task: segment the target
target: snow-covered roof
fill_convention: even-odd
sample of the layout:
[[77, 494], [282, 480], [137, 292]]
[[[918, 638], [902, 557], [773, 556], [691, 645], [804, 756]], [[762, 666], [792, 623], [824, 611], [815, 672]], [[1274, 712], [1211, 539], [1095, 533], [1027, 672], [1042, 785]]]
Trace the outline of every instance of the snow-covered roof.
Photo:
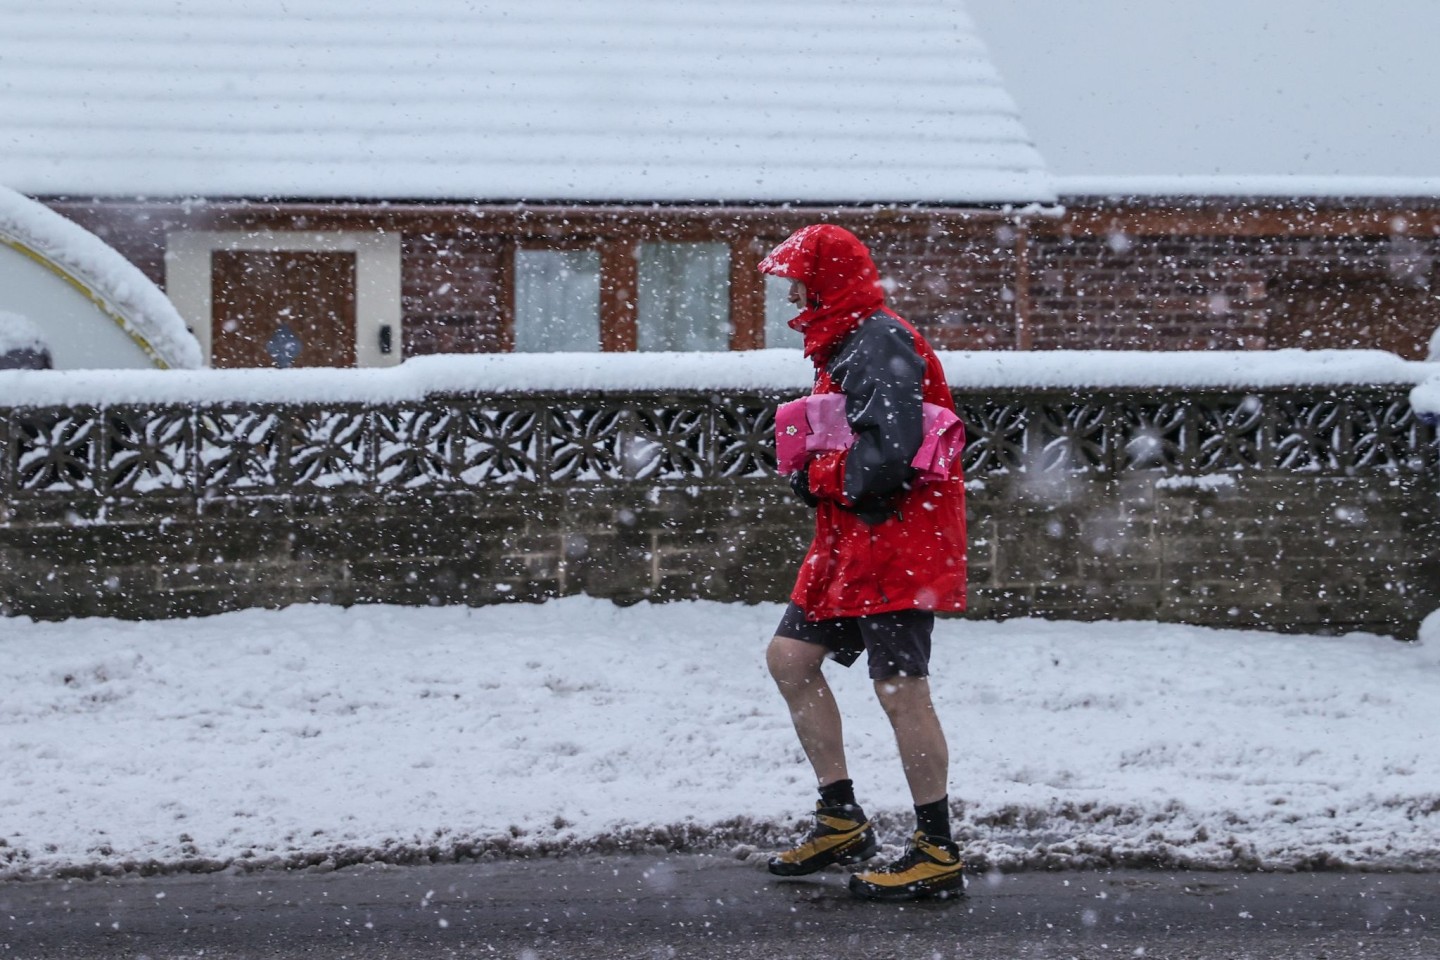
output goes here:
[[[7, 248], [18, 250], [23, 262], [37, 262], [42, 275], [53, 274], [63, 279], [65, 286], [79, 293], [98, 322], [116, 324], [151, 361], [173, 368], [195, 368], [204, 364], [198, 342], [166, 295], [135, 266], [95, 235], [44, 206], [5, 187], [0, 187], [0, 252]], [[22, 282], [12, 278], [0, 294], [0, 307], [15, 308], [30, 301]], [[51, 333], [59, 318], [35, 314], [27, 319], [42, 332]], [[77, 336], [94, 336], [82, 330]], [[52, 348], [64, 346], [47, 341]]]
[[259, 0], [242, 4], [202, 0], [0, 0], [0, 181], [31, 195], [301, 197], [654, 201], [686, 200], [1000, 202], [1053, 199], [1048, 174], [965, 9], [958, 0], [796, 0], [780, 5], [764, 0], [590, 2], [586, 0], [410, 0]]
[[1430, 0], [1205, 0], [1010, 0], [981, 2], [970, 5], [980, 32], [1063, 194], [1440, 197], [1440, 125], [1434, 122], [1440, 70], [1433, 43], [1440, 32], [1440, 5]]
[[1275, 175], [1263, 176], [1070, 176], [1054, 178], [1057, 193], [1063, 197], [1087, 196], [1126, 197], [1369, 198], [1386, 197], [1427, 199], [1440, 197], [1440, 177], [1328, 176]]

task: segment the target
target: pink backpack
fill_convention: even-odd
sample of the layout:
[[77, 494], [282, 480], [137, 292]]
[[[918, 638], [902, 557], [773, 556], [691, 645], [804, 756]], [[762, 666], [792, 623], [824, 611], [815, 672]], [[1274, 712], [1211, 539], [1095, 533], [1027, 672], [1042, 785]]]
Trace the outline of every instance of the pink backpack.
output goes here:
[[[804, 467], [812, 455], [825, 451], [846, 449], [854, 442], [854, 435], [845, 417], [845, 398], [843, 393], [825, 393], [805, 397], [780, 405], [775, 416], [777, 467], [780, 474], [790, 474]], [[952, 410], [926, 402], [923, 406], [924, 433], [919, 451], [910, 463], [918, 473], [917, 483], [940, 482], [960, 473], [959, 460], [965, 441], [963, 424]]]

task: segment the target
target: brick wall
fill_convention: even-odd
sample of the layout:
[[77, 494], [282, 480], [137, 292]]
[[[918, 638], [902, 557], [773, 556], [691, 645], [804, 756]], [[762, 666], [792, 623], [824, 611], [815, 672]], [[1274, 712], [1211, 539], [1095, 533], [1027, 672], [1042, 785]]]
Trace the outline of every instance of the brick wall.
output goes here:
[[1001, 222], [986, 229], [962, 232], [933, 231], [895, 236], [866, 237], [889, 296], [889, 305], [921, 330], [937, 349], [1008, 349], [1014, 346], [1014, 320], [1017, 278], [1015, 245], [1018, 236], [1013, 226]]
[[502, 238], [490, 236], [458, 236], [450, 234], [405, 235], [402, 244], [402, 309], [404, 316], [404, 356], [440, 353], [509, 352], [513, 341], [507, 318], [508, 288], [507, 252]]
[[1266, 303], [1265, 271], [1235, 249], [1233, 241], [1087, 237], [1037, 241], [1032, 244], [1030, 332], [1035, 349], [1154, 349], [1158, 350], [1249, 349], [1265, 347]]
[[[915, 209], [802, 210], [544, 207], [495, 209], [457, 205], [443, 206], [144, 202], [56, 200], [50, 205], [103, 238], [163, 285], [166, 235], [174, 230], [386, 230], [403, 235], [402, 279], [406, 354], [509, 350], [510, 280], [507, 267], [509, 246], [526, 237], [593, 243], [661, 236], [729, 242], [747, 258], [754, 238], [779, 238], [804, 222], [825, 219], [857, 231], [871, 246], [896, 308], [944, 349], [1178, 349], [1381, 348], [1411, 359], [1423, 357], [1430, 335], [1440, 324], [1440, 201], [1404, 198], [1304, 200], [1067, 197], [1062, 215]], [[755, 291], [738, 301], [756, 313], [762, 300]]]
[[1317, 348], [1379, 348], [1413, 359], [1423, 359], [1428, 338], [1440, 324], [1440, 239], [1342, 238], [1153, 237], [1119, 235], [1039, 238], [1032, 243], [1030, 328], [1035, 349], [1144, 349], [1155, 350]]
[[1063, 218], [1032, 220], [1028, 248], [1027, 324], [1034, 348], [1183, 349], [1376, 348], [1423, 360], [1430, 335], [1440, 326], [1440, 204], [1427, 200], [1238, 201], [1165, 198], [1127, 202], [1068, 197]]

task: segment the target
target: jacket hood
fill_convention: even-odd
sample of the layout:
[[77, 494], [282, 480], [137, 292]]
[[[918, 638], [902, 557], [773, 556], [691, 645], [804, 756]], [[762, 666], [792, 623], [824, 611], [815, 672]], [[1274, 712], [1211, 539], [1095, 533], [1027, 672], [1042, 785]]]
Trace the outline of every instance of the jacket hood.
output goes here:
[[805, 283], [808, 307], [788, 324], [805, 336], [805, 354], [820, 364], [861, 321], [884, 306], [884, 292], [880, 285], [878, 271], [866, 246], [849, 230], [830, 224], [817, 224], [801, 228], [770, 252], [759, 264], [759, 272]]

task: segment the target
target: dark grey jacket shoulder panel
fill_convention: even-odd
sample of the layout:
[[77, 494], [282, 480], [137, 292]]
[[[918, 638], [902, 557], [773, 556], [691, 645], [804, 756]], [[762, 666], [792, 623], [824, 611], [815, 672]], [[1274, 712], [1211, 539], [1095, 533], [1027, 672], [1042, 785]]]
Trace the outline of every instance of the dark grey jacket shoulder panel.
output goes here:
[[923, 440], [922, 390], [925, 366], [910, 330], [887, 313], [877, 313], [866, 319], [842, 344], [826, 369], [846, 397], [846, 417], [857, 438], [847, 458], [844, 480], [845, 495], [857, 504], [864, 498], [887, 497], [913, 477], [911, 464]]

